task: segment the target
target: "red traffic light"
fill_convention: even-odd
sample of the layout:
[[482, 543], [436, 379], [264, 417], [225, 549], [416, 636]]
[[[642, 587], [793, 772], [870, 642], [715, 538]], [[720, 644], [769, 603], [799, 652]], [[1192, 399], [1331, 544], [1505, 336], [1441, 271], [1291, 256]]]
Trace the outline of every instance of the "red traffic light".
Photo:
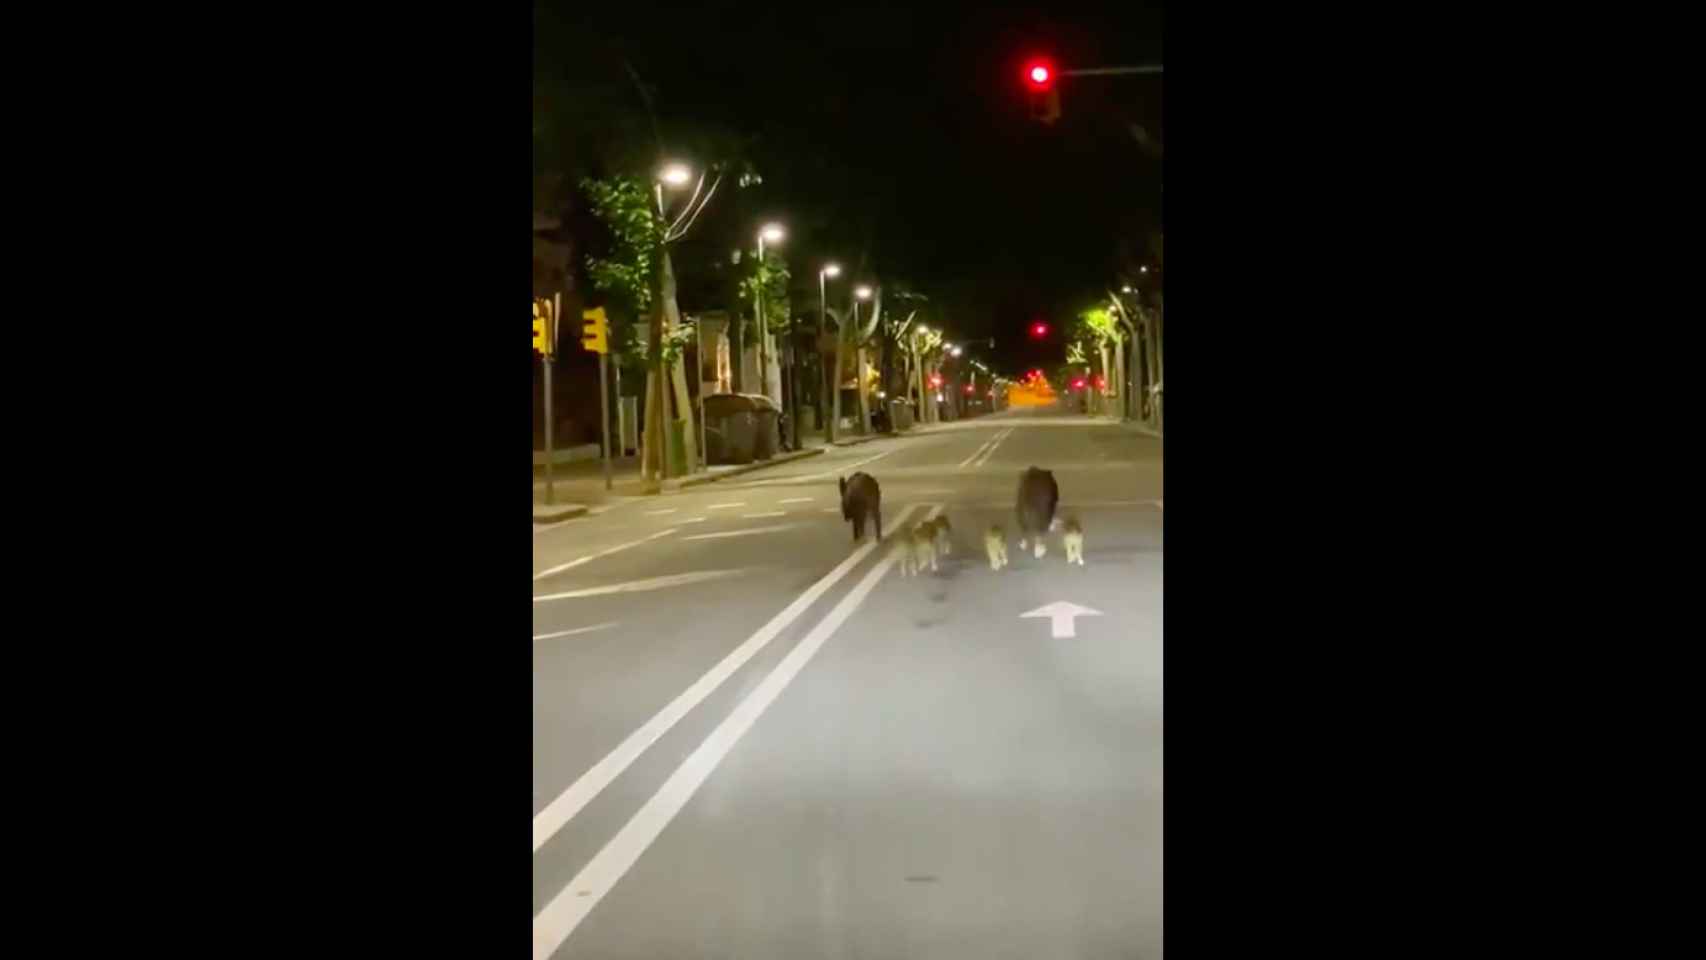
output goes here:
[[1026, 78], [1034, 89], [1041, 91], [1048, 88], [1054, 76], [1054, 72], [1049, 64], [1043, 61], [1036, 61], [1027, 66], [1025, 73]]
[[1046, 336], [1048, 329], [1047, 325], [1043, 323], [1035, 323], [1032, 328], [1032, 334], [1036, 337], [1042, 337]]
[[1082, 390], [1085, 386], [1085, 380], [1080, 378], [1073, 381], [1073, 388], [1076, 390]]
[[971, 384], [967, 384], [964, 389], [965, 394], [971, 394], [974, 392], [974, 388]]

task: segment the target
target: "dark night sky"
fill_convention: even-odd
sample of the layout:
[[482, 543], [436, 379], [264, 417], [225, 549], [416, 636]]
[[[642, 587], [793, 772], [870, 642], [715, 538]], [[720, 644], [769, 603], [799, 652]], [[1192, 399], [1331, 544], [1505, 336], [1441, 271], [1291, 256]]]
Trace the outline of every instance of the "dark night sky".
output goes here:
[[[1060, 66], [1162, 63], [1160, 5], [1123, 3], [1118, 11], [1070, 12], [1065, 7], [919, 10], [828, 5], [766, 8], [753, 4], [707, 3], [671, 9], [642, 5], [575, 4], [564, 20], [577, 43], [624, 55], [654, 92], [666, 144], [681, 118], [718, 123], [756, 137], [752, 153], [765, 184], [718, 202], [695, 241], [709, 246], [767, 214], [789, 223], [788, 256], [796, 275], [815, 275], [815, 264], [830, 256], [850, 266], [867, 253], [867, 275], [910, 280], [944, 307], [952, 332], [967, 339], [997, 337], [997, 363], [1010, 370], [1049, 358], [1024, 336], [1028, 321], [1041, 315], [1058, 324], [1092, 301], [1113, 277], [1117, 241], [1124, 237], [1135, 249], [1160, 218], [1160, 163], [1138, 150], [1125, 125], [1134, 120], [1162, 140], [1159, 77], [1069, 78], [1062, 85], [1063, 120], [1051, 128], [1029, 121], [1020, 67], [1034, 53], [1052, 54]], [[637, 97], [631, 83], [612, 92]]]

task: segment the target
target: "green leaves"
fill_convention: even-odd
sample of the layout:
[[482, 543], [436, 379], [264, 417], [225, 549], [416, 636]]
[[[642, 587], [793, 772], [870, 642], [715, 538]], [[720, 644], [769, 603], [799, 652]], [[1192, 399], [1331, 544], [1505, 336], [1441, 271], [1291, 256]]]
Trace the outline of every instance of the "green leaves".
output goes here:
[[644, 186], [635, 178], [619, 176], [605, 179], [586, 178], [581, 181], [581, 187], [588, 197], [593, 214], [610, 230], [615, 242], [609, 257], [587, 256], [588, 273], [595, 288], [619, 300], [626, 313], [636, 317], [645, 315], [653, 304], [654, 276], [663, 240], [663, 226], [653, 212], [651, 198]]

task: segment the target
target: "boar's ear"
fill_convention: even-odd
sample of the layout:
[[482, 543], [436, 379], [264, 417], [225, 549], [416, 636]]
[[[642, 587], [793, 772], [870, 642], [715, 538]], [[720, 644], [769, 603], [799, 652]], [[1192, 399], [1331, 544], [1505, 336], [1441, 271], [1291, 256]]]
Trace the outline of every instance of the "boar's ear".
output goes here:
[[847, 479], [838, 477], [838, 482], [840, 492], [844, 497], [847, 489]]

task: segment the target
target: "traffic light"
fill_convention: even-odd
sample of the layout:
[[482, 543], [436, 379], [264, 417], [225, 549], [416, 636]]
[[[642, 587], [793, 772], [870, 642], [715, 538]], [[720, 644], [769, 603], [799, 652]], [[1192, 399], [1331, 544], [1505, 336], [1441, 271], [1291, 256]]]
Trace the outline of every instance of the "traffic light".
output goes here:
[[535, 298], [533, 302], [533, 338], [532, 345], [534, 350], [545, 356], [549, 356], [552, 305], [550, 300]]
[[1048, 327], [1045, 323], [1039, 322], [1033, 325], [1031, 329], [1032, 335], [1037, 338], [1042, 338], [1046, 336], [1048, 332]]
[[1045, 124], [1053, 124], [1061, 116], [1059, 94], [1054, 85], [1056, 74], [1053, 64], [1045, 59], [1036, 59], [1027, 64], [1025, 68], [1024, 79], [1029, 89], [1031, 100], [1030, 108], [1032, 119]]
[[581, 341], [584, 349], [599, 354], [606, 354], [608, 350], [608, 321], [603, 307], [597, 307], [583, 311], [583, 332]]

